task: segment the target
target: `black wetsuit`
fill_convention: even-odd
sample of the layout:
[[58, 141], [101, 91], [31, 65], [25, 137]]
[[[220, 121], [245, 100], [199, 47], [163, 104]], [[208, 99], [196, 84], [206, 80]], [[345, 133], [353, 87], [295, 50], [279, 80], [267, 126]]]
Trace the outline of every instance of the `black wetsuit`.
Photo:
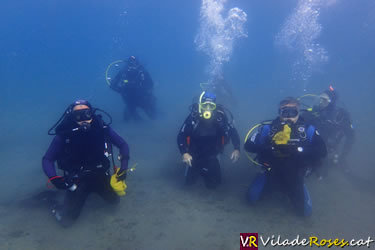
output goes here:
[[111, 88], [116, 91], [120, 93], [126, 106], [124, 114], [124, 118], [127, 120], [131, 119], [138, 120], [141, 118], [137, 112], [137, 108], [143, 109], [146, 114], [153, 120], [156, 116], [156, 100], [153, 94], [153, 83], [152, 79], [150, 75], [143, 66], [137, 63], [135, 67], [134, 65], [130, 66], [126, 65], [116, 76], [111, 82]]
[[[346, 161], [346, 157], [350, 152], [355, 139], [355, 135], [350, 116], [348, 112], [344, 109], [331, 104], [324, 109], [319, 109], [318, 105], [313, 107], [312, 111], [306, 111], [302, 114], [305, 120], [314, 125], [319, 131], [322, 137], [326, 144], [329, 155], [329, 159], [338, 161], [335, 164], [343, 165], [342, 168], [347, 168]], [[337, 159], [333, 158], [336, 154]]]
[[307, 190], [304, 184], [304, 179], [307, 168], [316, 167], [321, 164], [321, 159], [326, 156], [326, 147], [322, 139], [314, 126], [305, 124], [301, 117], [295, 124], [289, 124], [291, 131], [290, 138], [286, 145], [276, 145], [272, 139], [274, 135], [283, 130], [285, 123], [278, 118], [271, 123], [262, 125], [259, 131], [246, 141], [244, 146], [246, 151], [257, 154], [257, 161], [264, 166], [265, 171], [257, 176], [249, 188], [248, 197], [251, 203], [257, 202], [261, 197], [265, 188], [274, 186], [275, 184], [279, 184], [278, 188], [286, 192], [292, 201], [298, 213], [302, 215], [309, 216], [312, 211], [311, 199]]
[[240, 150], [240, 141], [238, 133], [233, 124], [229, 122], [224, 110], [219, 106], [214, 112], [211, 119], [207, 120], [199, 116], [197, 109], [197, 104], [193, 105], [191, 114], [187, 117], [179, 132], [177, 139], [178, 146], [181, 154], [188, 153], [192, 156], [192, 167], [187, 167], [187, 170], [185, 174], [187, 184], [191, 184], [195, 182], [199, 174], [203, 176], [207, 188], [213, 188], [221, 183], [221, 176], [220, 165], [216, 155], [223, 152], [224, 147], [231, 140], [235, 149]]
[[68, 186], [76, 185], [76, 189], [66, 190], [64, 205], [54, 208], [55, 215], [59, 222], [64, 226], [69, 226], [77, 219], [86, 200], [89, 194], [93, 192], [97, 193], [104, 199], [109, 202], [114, 204], [119, 201], [119, 196], [115, 193], [110, 185], [110, 173], [109, 175], [110, 161], [104, 154], [105, 150], [105, 142], [108, 145], [113, 144], [119, 148], [122, 156], [120, 171], [127, 171], [129, 150], [127, 143], [108, 126], [102, 123], [101, 119], [95, 115], [90, 131], [74, 130], [78, 125], [68, 119], [61, 126], [56, 129], [57, 133], [46, 153], [43, 158], [42, 164], [44, 172], [50, 179], [57, 176], [54, 162], [57, 161], [58, 166], [64, 173], [64, 179]]

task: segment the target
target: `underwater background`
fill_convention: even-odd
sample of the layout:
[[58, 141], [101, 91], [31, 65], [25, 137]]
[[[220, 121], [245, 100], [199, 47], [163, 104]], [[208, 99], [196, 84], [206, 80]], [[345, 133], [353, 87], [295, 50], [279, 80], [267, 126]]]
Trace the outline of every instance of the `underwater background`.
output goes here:
[[[284, 237], [294, 238], [298, 234], [305, 237], [313, 235], [329, 238], [367, 238], [375, 233], [375, 161], [374, 157], [375, 125], [375, 1], [371, 0], [202, 0], [177, 1], [169, 0], [109, 0], [53, 1], [2, 0], [0, 10], [0, 154], [1, 158], [0, 193], [0, 249], [238, 249], [239, 233], [252, 232], [270, 236], [280, 234]], [[232, 111], [242, 142], [249, 128], [261, 121], [276, 118], [278, 101], [287, 96], [301, 96], [305, 94], [318, 94], [332, 85], [339, 93], [339, 105], [345, 107], [351, 114], [356, 132], [356, 141], [349, 159], [352, 172], [348, 175], [334, 168], [329, 177], [320, 183], [311, 177], [307, 181], [313, 203], [313, 216], [307, 219], [296, 217], [284, 196], [278, 194], [250, 208], [245, 199], [246, 190], [258, 169], [249, 163], [243, 151], [239, 162], [232, 164], [229, 159], [232, 145], [228, 146], [221, 158], [223, 184], [216, 190], [207, 190], [201, 181], [189, 189], [183, 186], [183, 167], [176, 143], [177, 133], [189, 111], [188, 107], [201, 92], [200, 83], [209, 82], [215, 74], [222, 74], [233, 90], [233, 99], [222, 101]], [[111, 207], [95, 195], [90, 196], [76, 224], [68, 229], [61, 228], [37, 195], [46, 190], [46, 179], [41, 166], [41, 160], [52, 139], [47, 132], [63, 113], [67, 106], [77, 99], [88, 99], [92, 105], [108, 111], [114, 120], [112, 126], [130, 145], [130, 165], [137, 163], [137, 170], [127, 177], [127, 194], [116, 208]], [[125, 58], [134, 54], [152, 75], [160, 113], [158, 119], [151, 121], [146, 117], [142, 122], [124, 122], [123, 117], [124, 105], [120, 96], [106, 85], [105, 72], [111, 62]]]

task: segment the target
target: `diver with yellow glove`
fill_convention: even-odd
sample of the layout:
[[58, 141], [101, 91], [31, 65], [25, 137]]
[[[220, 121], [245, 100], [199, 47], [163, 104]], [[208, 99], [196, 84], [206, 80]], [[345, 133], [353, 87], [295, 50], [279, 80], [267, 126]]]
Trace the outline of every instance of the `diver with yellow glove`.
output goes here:
[[260, 165], [264, 166], [264, 171], [257, 175], [255, 179], [249, 187], [248, 194], [249, 201], [253, 204], [257, 202], [261, 197], [266, 189], [277, 186], [277, 189], [286, 192], [293, 204], [298, 214], [304, 216], [310, 216], [312, 212], [312, 205], [309, 193], [304, 183], [304, 179], [308, 168], [318, 167], [321, 163], [321, 159], [326, 156], [327, 150], [324, 142], [315, 127], [309, 124], [306, 124], [300, 116], [300, 105], [298, 100], [292, 97], [288, 97], [280, 102], [279, 107], [279, 117], [269, 123], [265, 123], [259, 127], [258, 131], [248, 138], [244, 146], [246, 151], [257, 154], [257, 160]]
[[[78, 218], [86, 199], [90, 193], [95, 192], [111, 204], [117, 204], [120, 196], [125, 194], [126, 185], [124, 181], [127, 173], [129, 156], [129, 148], [124, 139], [120, 136], [109, 126], [112, 120], [110, 116], [105, 112], [97, 108], [92, 107], [88, 101], [84, 100], [78, 100], [69, 106], [56, 124], [49, 130], [48, 134], [55, 136], [42, 160], [43, 169], [49, 180], [57, 189], [65, 190], [65, 197], [63, 205], [53, 204], [52, 212], [58, 221], [63, 226], [69, 226]], [[112, 149], [112, 144], [119, 148], [121, 167], [116, 170], [115, 174], [111, 177], [109, 173], [110, 165], [110, 156], [114, 164]], [[104, 122], [99, 112], [106, 114], [110, 119], [109, 123]], [[55, 161], [58, 167], [62, 172], [62, 175], [58, 175], [55, 168]]]

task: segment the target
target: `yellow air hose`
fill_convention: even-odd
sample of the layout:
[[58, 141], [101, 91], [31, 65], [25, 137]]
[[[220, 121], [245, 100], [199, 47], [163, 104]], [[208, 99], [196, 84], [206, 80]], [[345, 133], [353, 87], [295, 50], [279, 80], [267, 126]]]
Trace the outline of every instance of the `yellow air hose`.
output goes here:
[[[257, 124], [251, 128], [248, 132], [245, 138], [244, 144], [245, 143], [247, 143], [245, 142], [249, 139], [248, 138], [250, 135], [254, 130], [255, 129], [263, 124]], [[250, 155], [247, 151], [245, 151], [247, 158], [254, 164], [258, 166], [263, 166], [263, 165], [255, 161]]]
[[300, 100], [305, 97], [318, 97], [318, 95], [314, 94], [307, 94], [303, 95], [296, 99], [299, 100]]
[[108, 85], [111, 86], [110, 79], [108, 76], [109, 69], [114, 65], [114, 64], [123, 62], [123, 60], [117, 60], [113, 62], [108, 65], [106, 70], [105, 73], [105, 78]]

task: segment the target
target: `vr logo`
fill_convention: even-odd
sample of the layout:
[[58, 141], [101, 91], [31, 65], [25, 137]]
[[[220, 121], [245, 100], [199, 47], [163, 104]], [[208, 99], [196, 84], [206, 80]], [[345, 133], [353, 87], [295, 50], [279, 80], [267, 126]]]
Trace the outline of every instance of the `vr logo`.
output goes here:
[[258, 248], [258, 233], [240, 233], [240, 250], [257, 250]]

